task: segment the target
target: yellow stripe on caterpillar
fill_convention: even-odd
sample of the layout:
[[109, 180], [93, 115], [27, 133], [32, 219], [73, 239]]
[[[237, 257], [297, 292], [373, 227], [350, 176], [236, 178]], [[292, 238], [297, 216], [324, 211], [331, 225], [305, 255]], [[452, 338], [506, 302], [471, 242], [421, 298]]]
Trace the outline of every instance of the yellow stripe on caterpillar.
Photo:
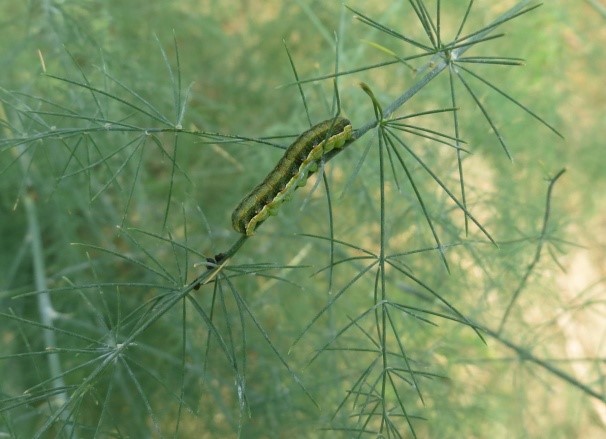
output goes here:
[[352, 138], [352, 127], [349, 119], [338, 117], [321, 122], [303, 133], [290, 145], [276, 166], [266, 177], [261, 184], [257, 185], [250, 193], [246, 195], [232, 213], [232, 224], [235, 231], [251, 236], [257, 227], [271, 215], [276, 215], [281, 204], [289, 199], [297, 188], [305, 185], [310, 174], [317, 170], [318, 164], [324, 155], [333, 150], [343, 148], [348, 140]]

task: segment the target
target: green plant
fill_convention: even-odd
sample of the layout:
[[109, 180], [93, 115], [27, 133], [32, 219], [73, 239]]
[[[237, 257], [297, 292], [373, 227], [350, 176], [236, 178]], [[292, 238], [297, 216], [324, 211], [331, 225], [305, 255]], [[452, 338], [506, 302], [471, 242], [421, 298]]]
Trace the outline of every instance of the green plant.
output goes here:
[[[283, 83], [289, 66], [295, 82], [271, 96], [263, 76], [270, 70], [262, 62], [281, 50], [277, 43], [255, 53], [256, 40], [276, 39], [275, 20], [230, 42], [237, 1], [194, 13], [196, 2], [183, 2], [165, 14], [181, 26], [168, 46], [160, 35], [154, 50], [130, 47], [115, 40], [103, 48], [96, 35], [111, 35], [111, 22], [122, 15], [121, 36], [141, 31], [131, 23], [159, 19], [157, 11], [131, 5], [105, 9], [95, 18], [78, 2], [45, 2], [27, 11], [41, 27], [40, 78], [11, 78], [19, 90], [1, 89], [3, 137], [0, 141], [5, 248], [1, 327], [6, 346], [0, 367], [4, 377], [0, 407], [2, 433], [19, 437], [187, 437], [237, 435], [241, 437], [465, 437], [516, 434], [540, 435], [533, 425], [511, 426], [519, 408], [536, 404], [530, 377], [516, 394], [502, 377], [516, 367], [564, 385], [602, 403], [606, 400], [598, 385], [578, 379], [549, 352], [535, 352], [540, 343], [517, 335], [544, 323], [526, 319], [535, 304], [530, 289], [550, 288], [538, 274], [550, 271], [569, 244], [560, 235], [561, 215], [554, 206], [563, 172], [559, 158], [545, 156], [549, 185], [540, 184], [535, 168], [513, 169], [507, 159], [527, 155], [520, 140], [505, 140], [520, 110], [556, 143], [558, 131], [499, 84], [503, 73], [487, 68], [520, 66], [523, 58], [498, 55], [501, 30], [539, 6], [535, 1], [519, 1], [490, 21], [474, 3], [413, 1], [385, 3], [396, 11], [381, 18], [359, 7], [344, 10], [338, 39], [324, 23], [337, 9], [311, 10], [312, 3], [297, 2], [316, 27], [290, 42], [277, 68]], [[309, 126], [342, 111], [355, 123], [347, 148], [331, 150], [318, 164], [315, 179], [252, 237], [235, 238], [227, 217], [239, 198], [272, 167], [278, 154], [257, 154], [262, 147], [285, 148], [284, 132], [301, 132], [302, 108]], [[365, 26], [367, 44], [347, 40], [347, 17], [355, 16]], [[325, 53], [329, 44], [336, 48], [316, 72], [297, 45]], [[279, 3], [284, 33], [298, 18], [287, 6]], [[266, 136], [227, 133], [258, 132], [269, 124], [273, 132]], [[165, 74], [143, 65], [164, 60]], [[493, 402], [509, 398], [509, 412]], [[456, 361], [466, 364], [472, 371], [452, 367]], [[90, 47], [103, 49], [98, 57], [90, 54]], [[186, 44], [186, 35], [203, 46]], [[472, 30], [472, 22], [489, 22]], [[4, 63], [19, 63], [7, 54]]]

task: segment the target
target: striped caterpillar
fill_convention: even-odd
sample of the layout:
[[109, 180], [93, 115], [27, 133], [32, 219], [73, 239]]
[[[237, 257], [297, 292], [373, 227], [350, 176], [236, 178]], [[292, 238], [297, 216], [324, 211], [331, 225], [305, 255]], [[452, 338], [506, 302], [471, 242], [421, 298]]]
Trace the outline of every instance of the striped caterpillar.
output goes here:
[[232, 225], [236, 231], [250, 236], [254, 233], [256, 228], [271, 215], [276, 215], [281, 204], [291, 198], [293, 193], [297, 188], [305, 185], [309, 175], [317, 170], [319, 162], [323, 156], [332, 150], [343, 148], [348, 140], [352, 139], [352, 126], [348, 119], [338, 116], [335, 118], [324, 121], [314, 126], [300, 135], [288, 148], [276, 166], [259, 185], [246, 195], [232, 213]]

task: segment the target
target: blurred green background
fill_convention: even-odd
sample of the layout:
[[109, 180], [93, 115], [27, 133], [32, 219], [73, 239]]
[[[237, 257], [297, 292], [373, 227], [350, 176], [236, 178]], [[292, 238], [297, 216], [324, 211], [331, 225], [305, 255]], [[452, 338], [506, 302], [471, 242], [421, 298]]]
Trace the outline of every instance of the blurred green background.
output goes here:
[[[44, 423], [54, 407], [46, 360], [40, 322], [37, 278], [26, 198], [35, 201], [46, 274], [59, 329], [114, 343], [139, 324], [140, 307], [188, 281], [205, 269], [199, 263], [234, 243], [228, 215], [241, 197], [271, 169], [282, 151], [258, 143], [225, 143], [169, 130], [178, 120], [184, 130], [226, 133], [254, 138], [299, 133], [309, 126], [298, 90], [294, 85], [286, 44], [303, 79], [334, 72], [334, 31], [339, 35], [341, 72], [386, 59], [368, 40], [405, 54], [407, 49], [364, 26], [337, 2], [302, 1], [11, 1], [0, 2], [0, 95], [3, 147], [0, 151], [0, 316], [2, 396], [0, 435], [27, 437]], [[588, 2], [555, 1], [505, 26], [506, 37], [487, 43], [480, 53], [525, 58], [524, 67], [480, 67], [491, 80], [559, 129], [564, 141], [497, 94], [479, 87], [479, 95], [510, 144], [514, 160], [509, 162], [472, 100], [462, 97], [462, 129], [472, 155], [464, 162], [470, 207], [501, 244], [500, 250], [481, 244], [469, 252], [450, 251], [452, 274], [447, 274], [435, 254], [426, 253], [411, 263], [417, 276], [428, 281], [469, 317], [494, 328], [533, 257], [545, 207], [546, 180], [562, 168], [568, 170], [554, 188], [549, 233], [553, 238], [514, 310], [506, 338], [592, 387], [603, 383], [606, 281], [606, 151], [601, 131], [605, 125], [606, 18]], [[320, 186], [300, 208], [312, 183], [237, 254], [237, 264], [268, 262], [277, 265], [268, 274], [234, 280], [264, 332], [250, 319], [240, 323], [241, 306], [225, 302], [216, 324], [232, 348], [237, 367], [208, 335], [201, 312], [179, 305], [139, 337], [129, 368], [98, 376], [95, 390], [75, 407], [83, 437], [159, 436], [214, 437], [349, 437], [347, 433], [324, 431], [344, 394], [366, 367], [361, 355], [326, 351], [309, 367], [305, 362], [352, 317], [369, 307], [374, 281], [367, 278], [322, 317], [287, 356], [291, 344], [329, 299], [327, 272], [310, 276], [328, 263], [327, 244], [294, 233], [327, 234], [326, 195]], [[418, 367], [446, 377], [427, 381], [422, 405], [413, 389], [404, 395], [413, 415], [426, 418], [414, 425], [419, 437], [601, 437], [605, 434], [606, 406], [493, 340], [484, 345], [468, 327], [438, 319], [436, 328], [409, 320], [401, 323]], [[377, 207], [376, 168], [365, 166], [350, 186], [348, 178], [371, 138], [370, 134], [329, 164], [338, 238], [376, 251]], [[339, 87], [343, 112], [357, 127], [373, 119], [372, 106], [357, 84], [364, 80], [384, 104], [406, 90], [418, 77], [401, 65], [341, 77]], [[57, 332], [58, 345], [67, 349], [59, 356], [69, 390], [77, 389], [104, 356], [88, 352], [92, 342]], [[421, 40], [423, 32], [406, 1], [351, 1], [346, 4]], [[433, 244], [411, 193], [404, 193], [396, 213], [414, 225], [393, 237], [403, 252]], [[401, 114], [449, 106], [448, 80], [445, 74], [407, 104]], [[313, 123], [331, 116], [332, 81], [316, 82], [305, 88]], [[516, 2], [476, 1], [469, 19], [469, 30], [487, 23]], [[443, 4], [443, 30], [453, 36], [467, 4]], [[299, 387], [265, 340], [266, 333], [320, 404], [317, 408]], [[431, 182], [420, 179], [434, 213], [450, 208]], [[456, 164], [438, 155], [432, 159], [450, 185], [456, 186]], [[141, 129], [166, 128], [152, 135], [102, 125], [103, 118]], [[239, 401], [234, 368], [247, 375], [247, 401]], [[334, 274], [337, 286], [361, 269], [352, 262], [345, 273]], [[196, 294], [207, 311], [214, 299], [210, 288]], [[464, 233], [447, 231], [460, 220], [441, 223], [441, 232], [454, 240]], [[392, 273], [390, 289], [405, 292], [409, 286]], [[347, 334], [343, 345], [369, 344], [363, 336]], [[27, 389], [44, 397], [25, 403], [17, 397]], [[51, 75], [107, 91], [103, 96]], [[442, 129], [444, 120], [437, 117], [426, 122], [434, 129]], [[176, 242], [201, 252], [186, 256]], [[341, 410], [335, 420], [346, 422], [350, 414]], [[299, 264], [307, 267], [293, 270], [281, 266]], [[356, 253], [341, 247], [339, 256]]]

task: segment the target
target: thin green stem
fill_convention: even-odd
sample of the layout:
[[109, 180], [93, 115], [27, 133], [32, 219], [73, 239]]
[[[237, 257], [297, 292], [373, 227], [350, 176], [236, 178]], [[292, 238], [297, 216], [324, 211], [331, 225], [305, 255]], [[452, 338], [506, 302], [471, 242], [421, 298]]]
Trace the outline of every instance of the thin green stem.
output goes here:
[[[26, 193], [23, 199], [28, 225], [28, 230], [31, 246], [36, 290], [41, 293], [37, 295], [38, 309], [42, 324], [46, 327], [41, 329], [44, 341], [45, 348], [49, 350], [48, 357], [48, 362], [50, 374], [52, 378], [51, 387], [56, 390], [65, 388], [65, 383], [62, 377], [63, 373], [58, 354], [52, 352], [57, 345], [57, 341], [53, 330], [54, 322], [57, 318], [58, 314], [54, 309], [48, 289], [44, 259], [44, 253], [41, 234], [36, 206], [30, 193]], [[64, 403], [68, 397], [64, 391], [58, 391], [55, 396], [59, 404]]]
[[551, 211], [551, 202], [553, 189], [556, 182], [564, 173], [566, 169], [562, 169], [552, 178], [549, 181], [546, 197], [545, 208], [543, 220], [542, 229], [538, 238], [538, 242], [533, 259], [527, 268], [525, 273], [513, 294], [499, 325], [497, 333], [501, 334], [503, 330], [512, 309], [517, 300], [527, 284], [528, 280], [541, 259], [543, 247], [548, 238], [548, 227]]
[[605, 404], [606, 404], [606, 395], [595, 390], [583, 383], [561, 369], [550, 364], [549, 360], [542, 359], [533, 354], [530, 350], [524, 348], [518, 344], [502, 336], [499, 330], [495, 331], [479, 324], [477, 328], [502, 344], [515, 352], [520, 360], [527, 361], [535, 364], [546, 370], [553, 375], [570, 384], [590, 396]]
[[380, 278], [380, 283], [378, 286], [381, 292], [381, 300], [382, 304], [381, 309], [380, 333], [382, 361], [381, 404], [382, 410], [381, 429], [381, 433], [385, 427], [384, 422], [388, 418], [387, 391], [388, 377], [387, 372], [389, 365], [387, 351], [387, 311], [385, 305], [387, 290], [385, 283], [385, 257], [387, 241], [386, 238], [386, 222], [385, 181], [384, 150], [387, 146], [384, 140], [383, 131], [379, 130], [379, 165], [380, 187], [380, 247], [378, 271]]
[[[426, 74], [404, 93], [384, 109], [384, 117], [386, 119], [403, 105], [441, 73], [449, 64], [441, 54], [436, 54], [427, 65], [430, 69]], [[504, 13], [497, 19], [478, 32], [462, 38], [466, 40], [466, 44], [451, 51], [451, 59], [456, 59], [472, 47], [476, 43], [481, 40], [493, 31], [499, 25], [511, 19], [522, 12], [523, 10], [532, 0], [523, 0]], [[354, 139], [361, 137], [364, 133], [378, 125], [376, 120], [370, 122], [355, 130], [354, 135]]]

